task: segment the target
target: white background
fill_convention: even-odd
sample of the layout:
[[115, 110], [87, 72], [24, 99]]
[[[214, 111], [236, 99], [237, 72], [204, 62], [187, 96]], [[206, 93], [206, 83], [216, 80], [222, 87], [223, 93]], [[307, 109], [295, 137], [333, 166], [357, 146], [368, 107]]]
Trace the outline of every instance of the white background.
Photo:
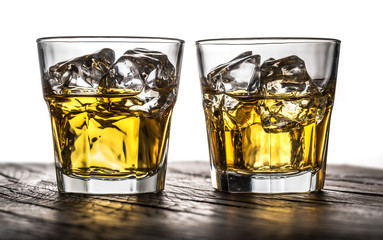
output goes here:
[[378, 1], [336, 1], [332, 0], [310, 1], [239, 1], [154, 1], [150, 0], [120, 1], [73, 0], [59, 1], [1, 1], [0, 12], [1, 35], [0, 42], [0, 162], [53, 162], [53, 156], [50, 124], [47, 108], [42, 97], [36, 42], [38, 37], [73, 35], [90, 35], [151, 36], [180, 38], [186, 40], [178, 101], [175, 107], [172, 124], [169, 155], [169, 161], [201, 160], [208, 161], [208, 152], [194, 42], [199, 39], [229, 37], [319, 37], [336, 38], [342, 41], [336, 98], [331, 127], [328, 163], [335, 164], [349, 164], [383, 168], [383, 103], [382, 99], [383, 91], [383, 33], [382, 29], [383, 19], [382, 8]]

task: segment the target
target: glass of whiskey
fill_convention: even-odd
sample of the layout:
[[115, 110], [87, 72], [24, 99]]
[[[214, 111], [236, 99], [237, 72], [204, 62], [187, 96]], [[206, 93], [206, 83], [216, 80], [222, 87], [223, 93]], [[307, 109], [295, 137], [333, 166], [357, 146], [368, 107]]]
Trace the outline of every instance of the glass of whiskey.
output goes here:
[[60, 192], [99, 194], [130, 194], [156, 192], [164, 190], [170, 127], [172, 112], [177, 96], [184, 41], [180, 39], [140, 37], [49, 37], [37, 39], [43, 94], [50, 113], [52, 127], [55, 163], [58, 187]]
[[219, 39], [201, 40], [196, 42], [200, 76], [210, 155], [212, 183], [214, 189], [231, 192], [278, 193], [310, 192], [322, 189], [324, 185], [330, 121], [335, 92], [340, 44], [340, 40], [317, 38], [243, 38], [239, 39]]

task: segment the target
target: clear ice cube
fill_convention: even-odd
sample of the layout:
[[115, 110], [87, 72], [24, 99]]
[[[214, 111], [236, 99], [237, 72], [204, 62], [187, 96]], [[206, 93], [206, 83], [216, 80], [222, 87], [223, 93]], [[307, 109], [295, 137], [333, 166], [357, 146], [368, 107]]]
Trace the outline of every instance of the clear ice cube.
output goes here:
[[326, 108], [327, 96], [321, 96], [318, 88], [312, 80], [305, 67], [305, 61], [294, 55], [277, 60], [273, 59], [266, 60], [261, 66], [261, 87], [264, 98], [258, 102], [259, 112], [264, 130], [267, 132], [287, 132], [314, 123], [318, 124], [323, 118]]
[[263, 91], [263, 95], [267, 97], [273, 96], [278, 97], [301, 97], [311, 95], [319, 92], [318, 88], [312, 80], [307, 72], [304, 61], [298, 57], [294, 55], [280, 59], [276, 60], [271, 58], [267, 60], [262, 64], [260, 68], [261, 74], [261, 86]]
[[144, 81], [141, 76], [140, 67], [130, 56], [124, 54], [124, 55], [119, 58], [112, 66], [107, 75], [101, 80], [100, 87], [100, 91], [107, 93], [123, 93], [128, 94], [135, 95], [140, 93], [144, 87]]
[[248, 104], [235, 98], [226, 95], [222, 98], [223, 104], [223, 114], [226, 127], [230, 130], [235, 130], [247, 127], [254, 124], [257, 120], [256, 108], [253, 104]]
[[123, 56], [121, 56], [111, 68], [108, 75], [103, 80], [101, 87], [106, 93], [123, 93], [135, 95], [140, 94], [143, 89], [156, 89], [175, 86], [176, 84], [175, 68], [170, 62], [167, 56], [161, 52], [153, 51], [141, 48], [138, 48], [126, 51]]
[[322, 121], [326, 108], [327, 97], [309, 97], [308, 98], [290, 99], [264, 99], [259, 101], [258, 106], [262, 124], [264, 130], [269, 133], [284, 132], [288, 132], [308, 125], [314, 123], [318, 124]]
[[176, 97], [176, 88], [171, 88], [173, 89], [165, 94], [162, 92], [157, 91], [150, 89], [144, 89], [141, 93], [136, 96], [135, 96], [140, 102], [140, 104], [136, 104], [129, 107], [129, 110], [146, 114], [150, 114], [156, 116], [161, 116], [170, 106], [174, 105]]
[[48, 82], [54, 94], [69, 93], [92, 93], [96, 92], [100, 81], [108, 72], [115, 59], [115, 55], [113, 49], [104, 48], [92, 54], [82, 56], [69, 60], [61, 62], [49, 68], [48, 78]]
[[108, 73], [102, 80], [100, 84], [100, 91], [107, 94], [119, 93], [133, 95], [136, 100], [136, 104], [129, 106], [130, 110], [143, 113], [158, 114], [162, 114], [170, 105], [174, 104], [177, 90], [176, 73], [175, 68], [166, 55], [160, 52], [141, 48], [136, 48], [125, 52], [113, 65]]
[[236, 57], [230, 61], [226, 63], [222, 64], [211, 70], [207, 76], [206, 83], [208, 87], [215, 90], [219, 92], [223, 92], [232, 95], [240, 96], [243, 95], [253, 95], [258, 93], [260, 85], [260, 55], [253, 55], [251, 51], [249, 51], [241, 54]]

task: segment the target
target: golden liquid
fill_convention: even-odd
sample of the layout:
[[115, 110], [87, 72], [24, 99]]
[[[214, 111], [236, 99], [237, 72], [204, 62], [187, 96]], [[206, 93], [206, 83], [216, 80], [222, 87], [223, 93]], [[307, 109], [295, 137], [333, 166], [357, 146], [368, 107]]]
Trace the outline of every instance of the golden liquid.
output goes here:
[[[205, 93], [204, 98], [204, 106], [206, 117], [210, 151], [210, 156], [215, 168], [221, 171], [229, 171], [242, 174], [279, 172], [288, 173], [311, 169], [315, 171], [319, 169], [325, 159], [326, 137], [331, 109], [330, 97], [319, 96], [291, 99], [245, 99], [229, 97], [229, 101], [234, 101], [234, 107], [224, 107], [228, 102], [227, 96], [221, 94]], [[279, 113], [292, 118], [298, 118], [296, 122], [289, 123], [282, 127], [278, 126], [276, 117]], [[310, 103], [300, 109], [297, 103]], [[262, 120], [261, 114], [267, 117], [270, 112], [268, 121]]]
[[134, 98], [127, 96], [114, 97], [106, 95], [100, 96], [50, 96], [45, 98], [49, 108], [51, 115], [56, 162], [61, 166], [64, 173], [68, 175], [77, 175], [83, 177], [95, 176], [104, 177], [122, 177], [131, 176], [142, 177], [153, 173], [160, 168], [166, 158], [172, 105], [168, 107], [166, 111], [160, 116], [151, 115], [129, 110], [129, 106], [137, 104]]

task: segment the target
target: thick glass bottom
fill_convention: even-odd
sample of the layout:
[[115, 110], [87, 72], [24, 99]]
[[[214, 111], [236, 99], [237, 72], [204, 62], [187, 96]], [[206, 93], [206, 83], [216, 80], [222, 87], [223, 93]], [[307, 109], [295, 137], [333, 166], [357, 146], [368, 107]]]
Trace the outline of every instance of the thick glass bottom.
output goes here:
[[82, 177], [71, 175], [67, 175], [63, 173], [62, 168], [56, 167], [57, 181], [59, 191], [63, 193], [71, 193], [94, 194], [129, 194], [152, 193], [160, 192], [164, 189], [166, 170], [166, 164], [154, 174], [141, 178], [130, 177], [124, 178], [113, 178], [91, 177]]
[[314, 172], [310, 170], [293, 173], [268, 173], [240, 174], [228, 171], [222, 172], [212, 167], [211, 172], [213, 189], [214, 188], [221, 191], [225, 191], [235, 193], [303, 193], [317, 191], [323, 189], [324, 179], [324, 169]]

